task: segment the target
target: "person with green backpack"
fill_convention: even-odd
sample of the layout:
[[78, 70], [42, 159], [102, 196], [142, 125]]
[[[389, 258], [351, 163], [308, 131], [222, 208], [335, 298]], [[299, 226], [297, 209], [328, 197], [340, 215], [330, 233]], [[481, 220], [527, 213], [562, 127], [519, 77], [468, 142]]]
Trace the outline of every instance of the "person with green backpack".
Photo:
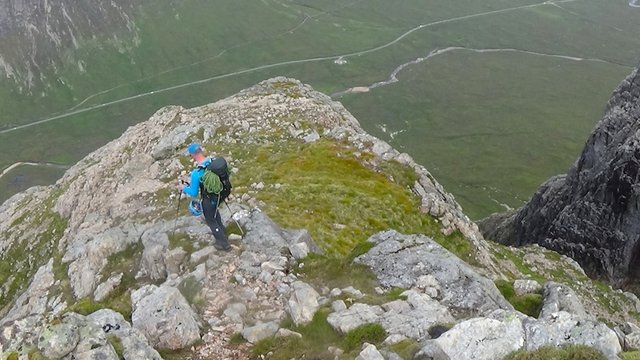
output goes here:
[[222, 221], [218, 208], [230, 193], [231, 187], [227, 165], [223, 157], [217, 157], [211, 158], [204, 155], [202, 147], [198, 144], [194, 144], [188, 145], [187, 152], [198, 165], [191, 173], [189, 182], [182, 180], [179, 186], [179, 190], [191, 197], [196, 198], [201, 195], [201, 202], [194, 199], [191, 201], [190, 210], [192, 214], [197, 215], [204, 214], [205, 221], [211, 230], [215, 239], [214, 247], [218, 250], [223, 251], [228, 251], [232, 249], [229, 243], [225, 232], [226, 230]]

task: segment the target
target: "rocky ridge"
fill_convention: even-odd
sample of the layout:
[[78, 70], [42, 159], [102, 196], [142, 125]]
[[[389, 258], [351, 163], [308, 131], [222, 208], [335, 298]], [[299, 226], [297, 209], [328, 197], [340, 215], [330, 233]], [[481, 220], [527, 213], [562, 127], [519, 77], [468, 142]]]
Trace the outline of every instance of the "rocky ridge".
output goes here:
[[481, 223], [485, 237], [506, 244], [519, 245], [535, 243], [571, 257], [579, 263], [589, 275], [604, 278], [619, 286], [637, 283], [639, 274], [637, 265], [640, 260], [640, 215], [639, 210], [640, 186], [640, 74], [636, 68], [616, 89], [608, 103], [605, 113], [589, 137], [580, 157], [566, 174], [553, 177], [542, 185], [527, 204], [516, 211], [492, 216]]
[[[491, 281], [503, 272], [493, 252], [451, 196], [419, 164], [363, 131], [354, 118], [338, 103], [293, 79], [275, 78], [214, 104], [189, 110], [177, 107], [162, 108], [148, 121], [130, 128], [122, 137], [101, 148], [70, 169], [56, 185], [16, 195], [0, 207], [1, 259], [13, 267], [2, 288], [3, 309], [0, 321], [0, 351], [6, 356], [36, 352], [51, 358], [159, 359], [162, 351], [186, 349], [190, 358], [250, 359], [250, 345], [276, 337], [300, 340], [305, 325], [312, 322], [316, 314], [327, 312], [327, 323], [342, 335], [365, 324], [378, 324], [388, 334], [383, 344], [366, 344], [352, 356], [361, 359], [399, 359], [392, 345], [405, 340], [416, 344], [416, 359], [458, 359], [468, 355], [478, 359], [496, 359], [518, 349], [536, 349], [544, 345], [589, 344], [614, 359], [621, 350], [637, 347], [638, 330], [632, 322], [613, 330], [594, 319], [570, 289], [556, 283], [544, 283], [542, 312], [537, 319], [515, 311]], [[238, 189], [229, 206], [220, 210], [231, 229], [236, 220], [245, 233], [233, 236], [234, 252], [221, 254], [211, 247], [208, 227], [191, 217], [176, 216], [176, 198], [170, 196], [173, 179], [191, 165], [180, 162], [178, 155], [189, 142], [266, 144], [285, 139], [311, 143], [324, 139], [346, 142], [362, 153], [360, 160], [373, 170], [380, 161], [394, 160], [414, 170], [417, 179], [410, 189], [420, 200], [418, 210], [436, 217], [444, 234], [460, 231], [470, 244], [477, 268], [468, 265], [426, 235], [404, 235], [392, 230], [374, 234], [369, 240], [371, 248], [353, 261], [369, 267], [381, 285], [372, 294], [353, 287], [328, 288], [306, 280], [304, 270], [308, 253], [323, 252], [306, 230], [281, 229], [259, 208], [263, 205], [252, 190], [268, 186], [261, 183]], [[528, 283], [517, 288], [524, 293], [538, 291], [542, 284]], [[329, 357], [351, 356], [332, 345]], [[242, 160], [229, 156], [230, 165], [242, 172]], [[403, 288], [400, 298], [391, 299], [394, 288]], [[20, 284], [27, 279], [33, 279], [23, 292]], [[385, 298], [377, 304], [368, 300], [374, 296]], [[238, 335], [247, 343], [238, 344]]]

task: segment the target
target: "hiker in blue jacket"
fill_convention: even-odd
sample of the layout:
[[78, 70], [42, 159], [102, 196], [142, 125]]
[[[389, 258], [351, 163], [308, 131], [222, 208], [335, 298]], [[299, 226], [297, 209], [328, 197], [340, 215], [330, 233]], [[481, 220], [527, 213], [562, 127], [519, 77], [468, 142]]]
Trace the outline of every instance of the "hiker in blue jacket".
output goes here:
[[182, 182], [179, 186], [180, 190], [191, 197], [198, 197], [199, 193], [202, 198], [202, 209], [204, 216], [206, 222], [213, 234], [215, 239], [214, 247], [218, 250], [224, 251], [228, 251], [232, 248], [229, 243], [225, 232], [225, 228], [218, 210], [218, 197], [212, 194], [208, 195], [205, 192], [201, 183], [201, 178], [205, 171], [206, 166], [211, 162], [211, 158], [206, 157], [203, 152], [202, 147], [195, 143], [188, 146], [187, 151], [191, 158], [196, 161], [198, 165], [191, 173], [190, 178], [190, 182]]

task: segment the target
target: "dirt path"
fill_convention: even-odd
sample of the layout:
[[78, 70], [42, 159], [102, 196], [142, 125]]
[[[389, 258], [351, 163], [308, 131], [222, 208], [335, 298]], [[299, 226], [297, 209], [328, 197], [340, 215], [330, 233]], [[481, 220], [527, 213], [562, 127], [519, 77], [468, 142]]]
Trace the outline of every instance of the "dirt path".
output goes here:
[[333, 98], [338, 98], [347, 94], [367, 92], [373, 89], [395, 83], [399, 81], [396, 75], [406, 68], [412, 65], [418, 64], [433, 57], [454, 51], [470, 51], [478, 53], [516, 52], [537, 56], [556, 58], [572, 61], [587, 61], [604, 63], [617, 66], [627, 67], [631, 69], [634, 67], [621, 64], [614, 63], [606, 60], [594, 58], [585, 58], [556, 54], [550, 54], [509, 48], [503, 49], [477, 49], [461, 47], [450, 47], [442, 49], [437, 49], [432, 51], [425, 57], [421, 57], [398, 66], [390, 75], [387, 80], [381, 81], [368, 86], [361, 86], [354, 87], [335, 93], [330, 96]]
[[37, 166], [52, 167], [62, 169], [68, 169], [70, 166], [63, 165], [51, 163], [46, 163], [26, 162], [16, 162], [3, 170], [0, 174], [0, 179], [14, 169], [20, 166]]

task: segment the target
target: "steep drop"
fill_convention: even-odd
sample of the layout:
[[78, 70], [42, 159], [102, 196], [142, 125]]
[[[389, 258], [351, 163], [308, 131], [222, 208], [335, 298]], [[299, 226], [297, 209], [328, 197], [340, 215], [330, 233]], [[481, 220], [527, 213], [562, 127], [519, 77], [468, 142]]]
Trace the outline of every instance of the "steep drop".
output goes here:
[[553, 177], [543, 184], [525, 206], [510, 214], [493, 215], [481, 223], [482, 231], [486, 237], [502, 243], [519, 245], [536, 243], [574, 258], [590, 275], [607, 279], [618, 285], [622, 285], [639, 277], [637, 266], [640, 254], [640, 75], [637, 68], [616, 89], [608, 103], [605, 113], [589, 137], [581, 155], [566, 175]]

